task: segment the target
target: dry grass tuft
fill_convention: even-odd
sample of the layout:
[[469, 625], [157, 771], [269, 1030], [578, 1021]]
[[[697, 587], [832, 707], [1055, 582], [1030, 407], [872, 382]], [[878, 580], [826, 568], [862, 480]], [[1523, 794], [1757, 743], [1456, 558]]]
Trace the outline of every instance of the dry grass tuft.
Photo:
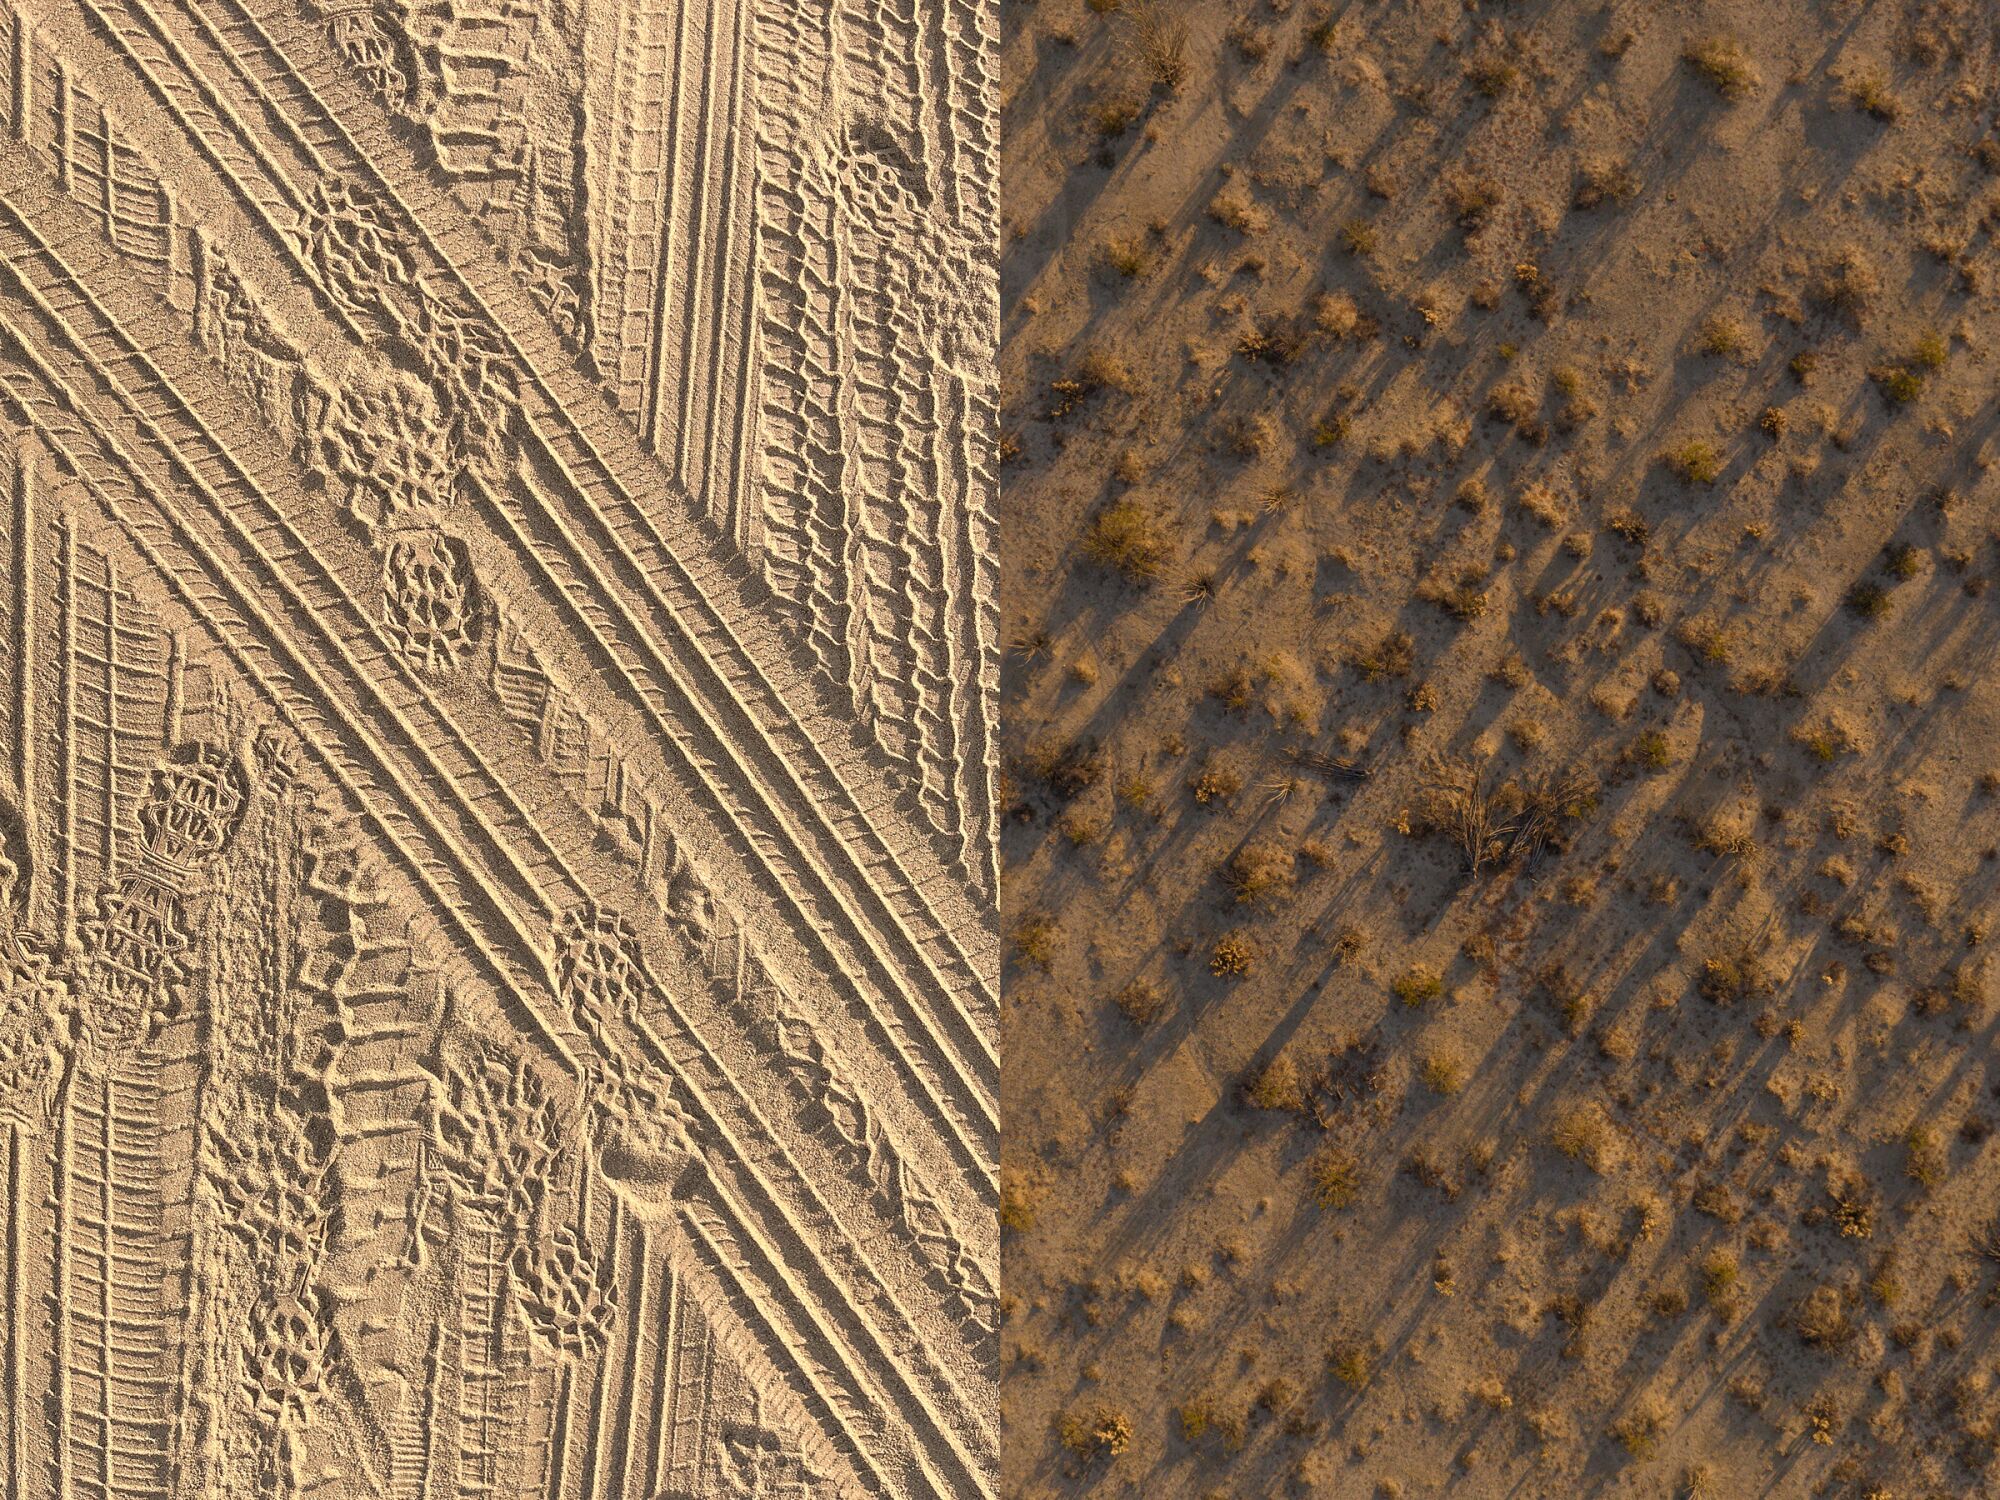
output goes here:
[[1118, 1457], [1129, 1449], [1133, 1435], [1132, 1423], [1126, 1413], [1107, 1405], [1098, 1405], [1085, 1412], [1066, 1414], [1059, 1423], [1059, 1438], [1065, 1448], [1086, 1461]]
[[1358, 1194], [1360, 1181], [1359, 1164], [1352, 1154], [1328, 1145], [1315, 1155], [1311, 1163], [1310, 1172], [1314, 1200], [1322, 1209], [1337, 1210], [1350, 1206]]
[[1085, 534], [1082, 551], [1090, 561], [1115, 570], [1134, 583], [1151, 584], [1165, 573], [1171, 554], [1163, 523], [1153, 510], [1135, 497], [1125, 495], [1100, 511]]
[[1750, 53], [1741, 43], [1728, 36], [1713, 35], [1691, 41], [1682, 52], [1682, 61], [1725, 99], [1740, 100], [1755, 91], [1762, 81]]
[[1134, 0], [1123, 8], [1129, 26], [1133, 48], [1145, 73], [1155, 86], [1170, 93], [1178, 91], [1186, 82], [1190, 71], [1188, 56], [1190, 28], [1182, 17], [1173, 13], [1159, 0]]
[[1259, 840], [1238, 850], [1223, 871], [1223, 880], [1241, 904], [1273, 903], [1292, 892], [1295, 880], [1294, 870], [1295, 860], [1291, 850], [1273, 840]]

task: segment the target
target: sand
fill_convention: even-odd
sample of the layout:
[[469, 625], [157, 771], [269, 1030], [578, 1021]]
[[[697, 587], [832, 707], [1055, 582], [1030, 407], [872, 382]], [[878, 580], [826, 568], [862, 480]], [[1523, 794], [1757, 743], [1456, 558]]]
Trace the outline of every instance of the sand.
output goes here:
[[317, 8], [281, 0], [40, 0], [0, 12], [0, 453], [7, 559], [0, 1116], [5, 1118], [0, 1493], [28, 1498], [530, 1496], [548, 1500], [992, 1494], [998, 1462], [995, 386], [997, 190], [988, 10], [843, 5]]
[[1970, 4], [1087, 5], [1046, 0], [1003, 12], [1003, 508], [1006, 642], [1003, 1492], [1011, 1496], [1989, 1495], [1995, 1480], [1991, 921], [1996, 877], [1994, 617], [1993, 15]]

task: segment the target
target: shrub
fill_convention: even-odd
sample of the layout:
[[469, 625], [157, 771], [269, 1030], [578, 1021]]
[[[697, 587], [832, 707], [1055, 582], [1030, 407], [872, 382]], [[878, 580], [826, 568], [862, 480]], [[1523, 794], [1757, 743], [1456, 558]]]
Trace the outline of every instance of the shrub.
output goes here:
[[1089, 1460], [1122, 1455], [1130, 1446], [1132, 1431], [1131, 1421], [1122, 1411], [1100, 1404], [1088, 1412], [1066, 1414], [1058, 1425], [1062, 1445], [1078, 1456]]
[[1713, 485], [1723, 471], [1722, 454], [1710, 442], [1694, 438], [1668, 451], [1663, 456], [1664, 464], [1685, 484]]
[[1211, 202], [1208, 208], [1209, 217], [1245, 236], [1258, 234], [1270, 228], [1273, 220], [1269, 209], [1251, 199], [1241, 187], [1231, 184], [1220, 192]]
[[1460, 228], [1469, 233], [1477, 231], [1489, 221], [1503, 200], [1502, 190], [1493, 180], [1481, 178], [1456, 178], [1446, 184], [1446, 198]]
[[1065, 741], [1043, 741], [1031, 746], [1026, 757], [1026, 769], [1060, 798], [1071, 799], [1094, 786], [1102, 779], [1105, 767], [1094, 742], [1085, 738]]
[[1323, 1209], [1335, 1210], [1349, 1206], [1358, 1194], [1360, 1180], [1358, 1163], [1352, 1155], [1330, 1145], [1322, 1150], [1312, 1159], [1310, 1171], [1314, 1201]]
[[1289, 1056], [1281, 1053], [1267, 1064], [1248, 1085], [1247, 1096], [1251, 1104], [1260, 1109], [1275, 1111], [1295, 1111], [1304, 1108], [1304, 1094], [1296, 1065]]
[[1719, 1310], [1733, 1303], [1739, 1276], [1739, 1262], [1734, 1252], [1719, 1249], [1710, 1253], [1704, 1260], [1701, 1268], [1704, 1295], [1712, 1306]]
[[1485, 615], [1489, 604], [1488, 593], [1473, 582], [1462, 581], [1425, 592], [1424, 596], [1457, 621], [1468, 622]]
[[1204, 805], [1217, 801], [1228, 801], [1242, 790], [1242, 776], [1233, 766], [1220, 762], [1214, 762], [1205, 767], [1188, 785], [1196, 802]]
[[1427, 1055], [1423, 1063], [1422, 1076], [1427, 1087], [1437, 1094], [1448, 1097], [1460, 1092], [1467, 1080], [1466, 1064], [1456, 1053], [1449, 1051], [1436, 1051]]
[[1016, 928], [1014, 942], [1016, 954], [1022, 961], [1046, 970], [1050, 967], [1054, 956], [1059, 928], [1054, 918], [1045, 914], [1038, 914], [1023, 918]]
[[1224, 880], [1239, 903], [1271, 902], [1289, 893], [1294, 885], [1294, 859], [1290, 850], [1275, 842], [1266, 840], [1248, 844], [1238, 851], [1224, 870]]
[[1166, 996], [1159, 986], [1142, 979], [1132, 981], [1119, 991], [1113, 1002], [1129, 1022], [1138, 1027], [1148, 1026], [1160, 1016], [1166, 1005]]
[[1415, 662], [1414, 640], [1407, 632], [1392, 629], [1372, 644], [1354, 649], [1348, 657], [1349, 664], [1364, 681], [1371, 683], [1407, 677]]
[[1740, 319], [1728, 314], [1718, 314], [1708, 319], [1701, 328], [1696, 347], [1703, 353], [1712, 356], [1732, 356], [1744, 352], [1749, 346], [1749, 331]]
[[1745, 97], [1758, 87], [1760, 79], [1751, 56], [1742, 45], [1730, 37], [1716, 35], [1691, 41], [1683, 51], [1681, 61], [1724, 98], [1734, 100]]
[[1099, 512], [1086, 533], [1083, 544], [1084, 556], [1094, 563], [1114, 569], [1131, 581], [1151, 584], [1165, 571], [1170, 550], [1159, 518], [1146, 505], [1130, 495], [1117, 500]]
[[1871, 581], [1863, 581], [1854, 585], [1849, 591], [1845, 600], [1847, 608], [1859, 617], [1869, 620], [1880, 619], [1888, 614], [1892, 606], [1892, 599], [1888, 589]]
[[1113, 96], [1093, 104], [1087, 112], [1093, 128], [1101, 139], [1110, 140], [1123, 135], [1139, 118], [1141, 111], [1138, 101], [1125, 96]]
[[1649, 1409], [1640, 1409], [1629, 1412], [1612, 1426], [1612, 1434], [1633, 1459], [1643, 1461], [1651, 1458], [1657, 1450], [1661, 1425], [1658, 1415]]
[[1144, 242], [1138, 238], [1117, 236], [1107, 239], [1103, 246], [1103, 261], [1110, 269], [1127, 280], [1137, 279], [1145, 275], [1151, 265], [1151, 256]]
[[1911, 1128], [1905, 1139], [1906, 1173], [1911, 1180], [1926, 1188], [1935, 1188], [1943, 1183], [1948, 1173], [1948, 1153], [1942, 1133], [1934, 1124], [1920, 1123]]
[[1209, 972], [1218, 977], [1239, 977], [1250, 972], [1255, 958], [1255, 950], [1247, 938], [1237, 933], [1229, 933], [1218, 939], [1211, 956]]
[[1639, 181], [1623, 158], [1585, 158], [1579, 167], [1578, 182], [1572, 201], [1575, 208], [1582, 210], [1594, 209], [1607, 202], [1622, 202], [1635, 196], [1639, 190]]
[[1495, 388], [1488, 397], [1488, 411], [1492, 418], [1518, 428], [1535, 419], [1540, 404], [1535, 394], [1524, 385], [1517, 383], [1505, 383]]
[[999, 1220], [1003, 1228], [1016, 1233], [1028, 1232], [1037, 1223], [1037, 1195], [1017, 1181], [1003, 1179], [999, 1209]]
[[1925, 387], [1924, 377], [1919, 371], [1907, 365], [1892, 365], [1873, 371], [1874, 377], [1885, 399], [1896, 405], [1908, 404], [1921, 396]]
[[1406, 1006], [1415, 1008], [1442, 995], [1444, 990], [1443, 978], [1436, 971], [1423, 966], [1414, 966], [1392, 982], [1391, 989], [1396, 998]]
[[1844, 742], [1842, 736], [1830, 726], [1824, 725], [1801, 726], [1792, 736], [1812, 759], [1822, 764], [1827, 764], [1836, 760]]
[[1867, 1238], [1872, 1236], [1874, 1199], [1865, 1182], [1850, 1178], [1836, 1181], [1830, 1185], [1830, 1216], [1842, 1238]]
[[[1756, 951], [1746, 948], [1719, 952], [1706, 957], [1697, 986], [1702, 996], [1718, 1004], [1729, 1004], [1740, 998], [1768, 993], [1772, 983]], [[1729, 853], [1738, 852], [1735, 848], [1715, 848], [1713, 839], [1706, 847], [1709, 852]]]
[[1344, 291], [1321, 293], [1314, 306], [1314, 322], [1319, 331], [1336, 341], [1342, 341], [1363, 335], [1365, 324], [1364, 316], [1354, 298]]
[[1883, 123], [1892, 123], [1900, 117], [1902, 108], [1900, 100], [1889, 88], [1885, 80], [1875, 75], [1868, 75], [1851, 83], [1848, 96], [1855, 108]]
[[1600, 1108], [1587, 1102], [1566, 1106], [1557, 1113], [1551, 1128], [1551, 1142], [1564, 1156], [1582, 1163], [1599, 1174], [1611, 1169], [1618, 1157], [1618, 1141], [1613, 1127]]
[[1806, 1295], [1794, 1309], [1792, 1317], [1793, 1327], [1803, 1342], [1817, 1349], [1832, 1349], [1845, 1342], [1853, 1331], [1843, 1297], [1834, 1286], [1822, 1285]]
[[1329, 1354], [1329, 1367], [1335, 1378], [1350, 1389], [1358, 1389], [1367, 1383], [1370, 1372], [1369, 1352], [1359, 1344], [1349, 1342], [1337, 1345]]
[[1664, 731], [1657, 729], [1648, 729], [1635, 738], [1631, 751], [1631, 760], [1648, 770], [1659, 771], [1666, 769], [1671, 763], [1671, 747], [1669, 739]]
[[1650, 540], [1650, 525], [1643, 517], [1629, 510], [1622, 510], [1612, 514], [1607, 521], [1607, 527], [1624, 541], [1633, 546], [1642, 547]]
[[1187, 79], [1189, 68], [1187, 57], [1190, 29], [1184, 19], [1167, 14], [1158, 0], [1137, 0], [1125, 9], [1131, 25], [1134, 46], [1143, 68], [1156, 86], [1169, 92], [1177, 91]]
[[1487, 58], [1475, 62], [1465, 71], [1468, 81], [1476, 93], [1489, 100], [1498, 99], [1513, 88], [1519, 77], [1519, 70], [1514, 64], [1502, 58]]
[[[1841, 315], [1852, 324], [1859, 325], [1880, 292], [1881, 278], [1873, 263], [1857, 248], [1847, 247], [1836, 252], [1819, 266], [1808, 281], [1807, 294], [1809, 302], [1823, 310]], [[1795, 358], [1792, 365], [1794, 374], [1803, 384], [1812, 372], [1813, 357], [1807, 352]]]

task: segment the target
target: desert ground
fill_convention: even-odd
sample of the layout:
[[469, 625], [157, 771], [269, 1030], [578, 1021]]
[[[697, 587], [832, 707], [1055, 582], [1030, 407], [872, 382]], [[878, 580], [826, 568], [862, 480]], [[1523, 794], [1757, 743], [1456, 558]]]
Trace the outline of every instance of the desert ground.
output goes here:
[[1991, 1064], [2000, 811], [1996, 277], [1995, 13], [1970, 3], [1363, 3], [1008, 0], [1002, 9], [1004, 718], [1003, 1494], [1037, 1496], [1968, 1496], [2000, 1494], [2000, 1075]]

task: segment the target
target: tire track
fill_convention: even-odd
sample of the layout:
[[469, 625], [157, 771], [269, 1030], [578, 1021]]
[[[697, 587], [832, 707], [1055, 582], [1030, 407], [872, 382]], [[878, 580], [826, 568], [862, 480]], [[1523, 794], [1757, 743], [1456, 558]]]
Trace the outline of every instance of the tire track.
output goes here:
[[[477, 831], [491, 861], [514, 864], [515, 902], [533, 912], [550, 913], [592, 900], [594, 893], [537, 830], [502, 783], [419, 686], [408, 678], [360, 610], [311, 557], [311, 551], [200, 426], [181, 389], [165, 384], [149, 359], [86, 294], [72, 269], [32, 240], [14, 204], [0, 197], [0, 210], [11, 218], [8, 263], [12, 277], [32, 285], [45, 313], [66, 324], [95, 320], [98, 350], [76, 347], [102, 383], [119, 392], [142, 429], [154, 430], [171, 458], [255, 558], [263, 581], [290, 604], [286, 617], [313, 623], [319, 640], [347, 644], [312, 674], [325, 701], [340, 701], [332, 682], [402, 682], [403, 693], [393, 698], [377, 688], [374, 713], [396, 727], [397, 737], [428, 762], [421, 783], [411, 776], [406, 755], [377, 744], [372, 753], [411, 803], [423, 803], [414, 785], [481, 788], [459, 812], [458, 822]], [[821, 1284], [813, 1288], [820, 1305], [847, 1310], [841, 1337], [872, 1348], [871, 1367], [897, 1372], [903, 1389], [884, 1394], [901, 1406], [914, 1434], [953, 1429], [923, 1391], [940, 1392], [950, 1409], [967, 1410], [953, 1379], [934, 1368], [921, 1339], [865, 1252], [835, 1229], [808, 1260]], [[729, 1156], [742, 1164], [753, 1202], [738, 1215], [756, 1213], [783, 1242], [810, 1242], [799, 1215], [778, 1196], [771, 1179], [790, 1179], [807, 1223], [838, 1224], [746, 1097], [728, 1097], [735, 1086], [721, 1061], [700, 1048], [700, 1068], [686, 1051], [671, 1058], [677, 1080], [720, 1131], [736, 1120]], [[260, 638], [285, 645], [299, 662], [310, 640], [265, 618]], [[858, 1306], [880, 1308], [900, 1349], [893, 1354]], [[866, 1296], [828, 1276], [827, 1265], [847, 1266], [872, 1289]], [[425, 815], [442, 828], [452, 820], [448, 802], [427, 806]], [[981, 1424], [959, 1418], [957, 1430], [977, 1442]], [[370, 710], [349, 704], [341, 718], [366, 720]], [[503, 909], [506, 895], [487, 887], [484, 899]], [[493, 820], [521, 830], [514, 841], [502, 837]], [[455, 849], [460, 868], [478, 868], [473, 855]], [[527, 861], [512, 857], [515, 841], [531, 846]], [[371, 646], [374, 654], [363, 660], [338, 655]], [[515, 939], [538, 949], [516, 918]], [[675, 1014], [681, 1035], [694, 1035], [687, 1016]], [[77, 299], [65, 309], [46, 300], [67, 295]], [[234, 509], [221, 498], [232, 489], [242, 497]], [[782, 1260], [772, 1260], [769, 1273], [783, 1279]], [[231, 538], [217, 535], [209, 545], [225, 550]], [[543, 1020], [543, 1029], [555, 1040], [558, 1028]], [[44, 220], [57, 212], [53, 204], [41, 206]], [[36, 263], [47, 265], [45, 276], [33, 278]], [[857, 1369], [848, 1378], [871, 1386]]]
[[[766, 1353], [772, 1358], [798, 1365], [794, 1375], [831, 1416], [822, 1418], [822, 1427], [837, 1450], [847, 1454], [867, 1472], [880, 1475], [869, 1455], [869, 1445], [851, 1434], [852, 1412], [879, 1410], [876, 1397], [847, 1397], [828, 1401], [824, 1359], [791, 1336], [768, 1336], [777, 1321], [770, 1312], [772, 1292], [756, 1290], [757, 1266], [740, 1262], [726, 1268], [738, 1283], [720, 1297], [723, 1304], [764, 1309]], [[224, 649], [257, 628], [240, 622], [234, 628], [217, 622], [229, 618], [215, 609], [228, 607], [222, 600], [206, 601], [175, 576], [161, 549], [175, 544], [177, 529], [171, 521], [145, 528], [132, 525], [127, 533], [155, 568], [176, 582], [184, 599], [210, 627]], [[315, 719], [310, 707], [288, 700], [279, 685], [286, 668], [275, 661], [261, 668], [247, 653], [232, 652], [244, 673], [309, 742], [325, 744], [337, 734], [335, 727]], [[404, 860], [432, 890], [432, 898], [455, 910], [458, 905], [438, 889], [438, 871], [410, 852], [410, 839], [422, 837], [403, 820], [403, 836], [398, 838], [394, 819], [383, 830]], [[45, 413], [29, 419], [65, 462], [74, 462], [61, 437], [62, 406], [49, 402]], [[349, 770], [336, 760], [327, 769], [381, 818], [375, 786], [353, 780]], [[30, 414], [39, 403], [8, 380], [6, 396]], [[69, 1387], [58, 1382], [58, 1407], [69, 1411]], [[64, 1452], [70, 1451], [69, 1423], [59, 1441]], [[777, 1278], [781, 1296], [788, 1284], [780, 1273]], [[58, 1276], [67, 1274], [59, 1257]]]
[[[676, 607], [707, 615], [711, 641], [726, 643], [754, 714], [772, 731], [813, 720], [816, 691], [809, 682], [775, 683], [761, 663], [787, 663], [793, 653], [766, 618], [721, 607], [730, 590], [717, 586], [716, 569], [667, 546], [653, 518], [690, 509], [688, 497], [639, 450], [623, 423], [582, 423], [575, 415], [597, 405], [570, 378], [566, 357], [533, 354], [536, 322], [509, 276], [493, 271], [481, 228], [460, 222], [450, 204], [405, 166], [409, 151], [386, 130], [379, 106], [337, 78], [318, 95], [303, 86], [293, 59], [308, 59], [314, 76], [335, 77], [339, 69], [318, 33], [274, 0], [171, 0], [211, 42], [219, 65], [234, 72], [269, 108], [245, 120], [275, 119], [267, 149], [290, 152], [304, 171], [337, 173], [374, 182], [407, 217], [419, 239], [487, 319], [549, 406], [557, 430], [550, 434], [587, 488], [578, 497], [613, 520], [623, 538], [639, 549], [631, 561], [640, 591], [663, 591]], [[842, 831], [901, 863], [921, 859], [915, 845], [889, 848], [840, 775], [831, 775], [819, 793], [842, 810]], [[796, 764], [828, 771], [817, 753]], [[128, 7], [149, 7], [152, 0], [126, 0]], [[928, 878], [917, 883], [928, 896], [934, 890]]]
[[[948, 1111], [956, 1096], [921, 1059], [921, 1043], [913, 1047], [908, 1037], [893, 1024], [885, 1024], [883, 1032], [892, 1055], [900, 1059], [898, 1066], [905, 1070], [927, 1111], [934, 1111], [940, 1099]], [[956, 1116], [959, 1140], [967, 1146], [962, 1166], [991, 1191], [991, 1161], [970, 1148], [962, 1116]], [[204, 236], [196, 232], [191, 249], [192, 274], [199, 286], [209, 257], [201, 252]], [[837, 936], [821, 922], [816, 931], [821, 941], [835, 943], [835, 967], [855, 972], [852, 960], [840, 956]], [[778, 867], [783, 866], [783, 852], [765, 848], [767, 861]], [[784, 898], [791, 896], [792, 882], [781, 880], [779, 894]], [[196, 320], [199, 327], [203, 302], [197, 297]], [[164, 289], [170, 297], [175, 293], [171, 283]], [[279, 405], [289, 405], [289, 395]], [[810, 919], [811, 908], [805, 909]]]
[[[598, 450], [609, 429], [583, 433], [537, 382], [536, 434], [585, 508], [591, 541], [622, 587], [659, 622], [665, 640], [692, 640], [704, 650], [680, 653], [683, 670], [709, 680], [708, 707], [740, 726], [725, 742], [751, 745], [760, 776], [790, 789], [781, 796], [771, 789], [751, 798], [765, 824], [795, 844], [803, 838], [815, 856], [854, 869], [855, 878], [826, 884], [819, 897], [837, 906], [850, 897], [875, 906], [880, 934], [945, 983], [956, 1004], [918, 1004], [927, 1028], [951, 1037], [984, 1065], [990, 1058], [991, 991], [946, 925], [929, 916], [928, 903], [902, 872], [899, 855], [880, 838], [880, 820], [858, 802], [825, 752], [840, 741], [810, 719], [795, 721], [756, 662], [781, 659], [780, 651], [749, 649], [763, 634], [737, 635], [745, 617], [726, 618], [700, 574], [661, 546], [657, 531]], [[298, 90], [281, 87], [289, 73], [267, 59], [267, 71], [281, 82], [266, 98], [297, 97]], [[311, 136], [330, 151], [340, 129], [321, 118]], [[294, 146], [324, 167], [320, 146], [293, 130]], [[668, 660], [657, 638], [647, 654], [656, 669]], [[793, 825], [788, 812], [800, 813], [806, 826]]]
[[[852, 384], [888, 346], [864, 335], [842, 339], [825, 362], [810, 347], [811, 331], [759, 311], [758, 301], [795, 302], [781, 282], [797, 230], [765, 192], [774, 166], [782, 189], [835, 209], [838, 183], [868, 163], [870, 147], [855, 147], [845, 98], [872, 130], [878, 114], [925, 164], [920, 196], [937, 211], [899, 217], [886, 237], [900, 252], [963, 260], [970, 198], [992, 207], [994, 183], [960, 184], [959, 173], [994, 170], [987, 33], [979, 19], [927, 13], [913, 4], [848, 7], [838, 18], [843, 47], [820, 55], [859, 82], [844, 85], [800, 54], [762, 48], [775, 7], [740, 0], [707, 9], [679, 0], [630, 0], [587, 19], [584, 53], [609, 58], [603, 69], [583, 69], [586, 154], [605, 168], [606, 181], [581, 190], [595, 295], [590, 364], [649, 450], [685, 485], [708, 519], [788, 604], [792, 634], [916, 790], [919, 815], [944, 843], [982, 901], [996, 898], [993, 808], [986, 757], [994, 671], [949, 669], [957, 636], [981, 637], [997, 609], [990, 576], [944, 541], [971, 500], [959, 482], [880, 492], [842, 516], [808, 496], [820, 533], [806, 549], [794, 523], [766, 532], [765, 512], [792, 507], [767, 481], [791, 465], [785, 400], [800, 359]], [[894, 405], [871, 415], [881, 422], [950, 403], [962, 374], [953, 351], [913, 338], [901, 343], [908, 369]], [[771, 127], [823, 130], [833, 167], [814, 184], [759, 142]], [[870, 417], [827, 407], [836, 458], [869, 466]], [[958, 316], [950, 279], [907, 290], [923, 326]], [[376, 87], [372, 97], [437, 132], [437, 122]], [[844, 253], [841, 266], [866, 277], [871, 256]], [[975, 350], [988, 382], [995, 350], [990, 337]], [[835, 96], [805, 99], [792, 84], [797, 76]], [[844, 603], [841, 625], [829, 632], [827, 598]], [[992, 244], [991, 220], [971, 229], [972, 243]], [[754, 51], [763, 60], [754, 91], [747, 87]], [[989, 304], [998, 285], [988, 276], [979, 285]], [[908, 636], [931, 649], [902, 650]]]
[[[965, 1159], [979, 1164], [973, 1170], [990, 1174], [990, 1151], [984, 1142], [991, 1126], [976, 1117], [971, 1123], [955, 1111], [960, 1101], [978, 1097], [978, 1090], [969, 1092], [963, 1083], [940, 1083], [933, 1073], [927, 1086], [931, 1099], [941, 1102], [952, 1122], [948, 1127], [965, 1146]], [[912, 1029], [904, 1030], [906, 1024], [889, 1024], [887, 1033], [891, 1047], [903, 1052], [913, 1044], [921, 1048], [928, 1046], [930, 1031], [920, 1016]], [[671, 700], [661, 700], [655, 688], [653, 698], [641, 701], [641, 707], [650, 710], [656, 725], [671, 730], [680, 718]], [[890, 985], [899, 977], [895, 964], [878, 963], [871, 971], [866, 964], [853, 972], [870, 972]], [[772, 846], [771, 835], [757, 833], [755, 823], [748, 824], [753, 841], [768, 849]], [[851, 949], [846, 957], [836, 951], [834, 964], [852, 969]], [[795, 732], [790, 743], [816, 748], [814, 741]], [[818, 923], [812, 904], [799, 908], [809, 923]], [[697, 768], [713, 782], [715, 766], [705, 763]], [[949, 1062], [945, 1071], [948, 1077], [959, 1065]], [[735, 810], [744, 817], [744, 804], [738, 803]], [[826, 929], [822, 926], [816, 929], [822, 937]], [[783, 894], [795, 900], [789, 890]], [[747, 815], [755, 816], [754, 806]], [[990, 1105], [984, 1108], [990, 1117]]]

